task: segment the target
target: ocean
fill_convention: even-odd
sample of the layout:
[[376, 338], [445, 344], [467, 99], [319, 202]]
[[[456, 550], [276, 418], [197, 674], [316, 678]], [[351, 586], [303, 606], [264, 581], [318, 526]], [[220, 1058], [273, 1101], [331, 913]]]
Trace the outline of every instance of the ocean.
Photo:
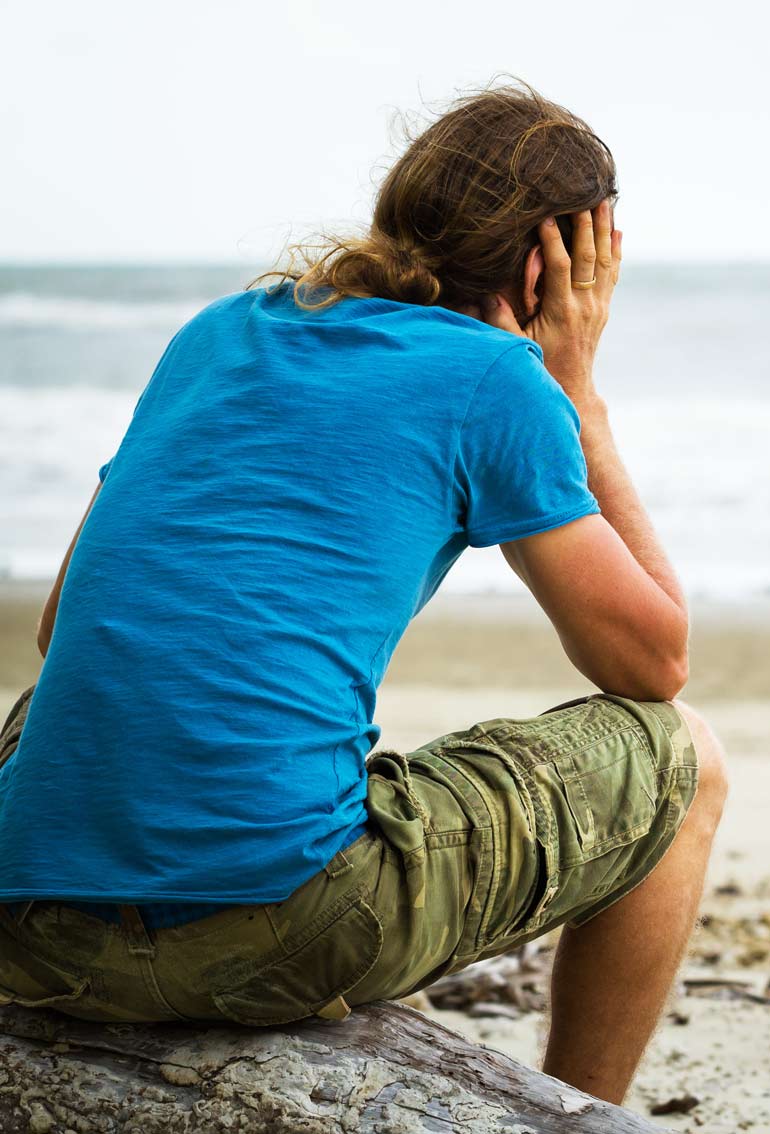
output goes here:
[[[597, 358], [596, 384], [609, 405], [614, 432], [624, 460], [690, 598], [745, 604], [770, 598], [770, 264], [624, 264]], [[184, 321], [215, 297], [239, 290], [260, 270], [239, 264], [210, 266], [0, 266], [0, 579], [53, 579], [97, 483], [97, 470], [117, 449], [138, 397], [170, 337]], [[496, 548], [467, 550], [443, 581], [442, 590], [472, 593], [521, 591], [522, 587]]]

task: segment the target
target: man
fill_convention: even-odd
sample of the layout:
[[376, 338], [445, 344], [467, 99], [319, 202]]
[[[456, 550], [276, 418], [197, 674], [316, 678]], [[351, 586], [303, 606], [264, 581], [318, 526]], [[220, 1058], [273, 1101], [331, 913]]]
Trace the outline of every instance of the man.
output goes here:
[[[225, 297], [175, 335], [139, 405], [105, 485], [95, 493], [41, 617], [38, 641], [46, 659], [35, 696], [20, 699], [6, 724], [4, 747], [0, 963], [14, 966], [9, 997], [99, 1019], [228, 1018], [263, 1026], [309, 1014], [344, 1016], [355, 1003], [416, 991], [441, 975], [564, 924], [553, 975], [552, 1024], [544, 1070], [597, 1096], [619, 1102], [655, 1025], [693, 925], [726, 787], [721, 749], [706, 723], [676, 696], [687, 680], [688, 615], [683, 594], [613, 444], [605, 404], [593, 387], [592, 360], [619, 270], [620, 240], [607, 201], [576, 213], [571, 258], [556, 225], [544, 219], [523, 271], [523, 329], [504, 293], [461, 314], [363, 298], [307, 321], [285, 292]], [[502, 718], [439, 738], [406, 757], [386, 750], [369, 756], [365, 781], [337, 713], [336, 696], [360, 755], [374, 746], [373, 695], [404, 624], [425, 604], [463, 547], [495, 544], [550, 617], [573, 664], [603, 691], [525, 722]], [[431, 333], [430, 318], [475, 379], [457, 395], [413, 363]], [[466, 505], [462, 531], [437, 526], [446, 454], [424, 444], [424, 429], [457, 429], [455, 498]], [[324, 428], [342, 379], [337, 349], [345, 320], [361, 322], [350, 356], [350, 404], [360, 427], [338, 438]], [[272, 707], [291, 700], [293, 733], [259, 726], [267, 693]], [[388, 383], [366, 369], [355, 351], [388, 342]], [[389, 557], [374, 560], [360, 530], [371, 510]], [[516, 398], [527, 406], [521, 437], [496, 426]], [[329, 699], [344, 652], [367, 659]], [[377, 476], [396, 436], [400, 475]], [[182, 910], [182, 920], [164, 920], [164, 903]], [[252, 358], [272, 360], [259, 371], [243, 369]], [[302, 401], [288, 380], [302, 374]]]

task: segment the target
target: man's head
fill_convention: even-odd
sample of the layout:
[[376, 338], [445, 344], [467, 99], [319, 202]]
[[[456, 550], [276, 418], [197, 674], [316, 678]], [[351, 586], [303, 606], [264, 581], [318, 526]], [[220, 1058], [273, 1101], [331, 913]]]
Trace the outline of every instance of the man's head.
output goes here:
[[[520, 85], [490, 86], [456, 99], [447, 111], [416, 137], [388, 172], [378, 191], [370, 231], [362, 238], [327, 238], [325, 244], [313, 246], [320, 255], [308, 255], [308, 246], [292, 245], [306, 261], [301, 272], [290, 267], [281, 275], [296, 281], [295, 296], [302, 306], [326, 306], [345, 295], [378, 296], [408, 302], [457, 308], [479, 302], [483, 296], [499, 290], [509, 298], [516, 314], [526, 321], [542, 287], [543, 262], [536, 228], [544, 217], [555, 214], [569, 251], [572, 212], [593, 208], [607, 196], [613, 204], [617, 197], [615, 160], [607, 147], [579, 117], [547, 99], [521, 80]], [[332, 289], [320, 304], [298, 297], [299, 287]]]

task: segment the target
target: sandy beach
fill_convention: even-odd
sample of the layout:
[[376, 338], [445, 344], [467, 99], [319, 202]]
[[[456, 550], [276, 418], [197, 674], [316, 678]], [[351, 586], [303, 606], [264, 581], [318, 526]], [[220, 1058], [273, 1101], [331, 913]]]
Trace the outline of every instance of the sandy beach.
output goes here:
[[[683, 696], [708, 717], [727, 748], [732, 768], [731, 793], [709, 873], [699, 929], [666, 1016], [647, 1053], [626, 1104], [645, 1115], [674, 1099], [674, 1112], [655, 1120], [677, 1131], [731, 1134], [742, 1130], [770, 1134], [770, 830], [766, 817], [770, 793], [770, 766], [767, 755], [770, 696], [770, 610], [694, 605], [691, 645], [691, 678]], [[379, 694], [376, 720], [383, 729], [379, 746], [408, 751], [442, 733], [497, 716], [532, 716], [553, 705], [593, 690], [564, 657], [555, 633], [533, 601], [517, 593], [472, 597], [439, 593], [410, 626], [396, 651]], [[50, 587], [40, 584], [0, 583], [0, 721], [23, 688], [35, 681], [42, 661], [35, 645], [35, 625]], [[537, 1063], [544, 1038], [545, 1016], [536, 1010], [511, 1019], [440, 1010], [425, 1003], [425, 1009], [452, 1028], [529, 1063]]]

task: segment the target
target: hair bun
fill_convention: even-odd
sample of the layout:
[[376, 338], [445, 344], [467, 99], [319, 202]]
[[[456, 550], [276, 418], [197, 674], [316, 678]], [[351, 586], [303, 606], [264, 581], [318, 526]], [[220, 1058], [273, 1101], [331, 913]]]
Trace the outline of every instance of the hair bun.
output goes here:
[[382, 282], [392, 298], [405, 302], [427, 305], [435, 303], [441, 292], [441, 283], [436, 273], [438, 266], [437, 258], [419, 243], [387, 240], [383, 249], [382, 262], [383, 278]]
[[416, 244], [404, 244], [400, 243], [393, 246], [394, 254], [403, 261], [407, 263], [416, 265], [425, 263], [425, 259], [422, 254], [422, 249]]
[[[295, 281], [294, 296], [297, 305], [311, 310], [329, 306], [345, 297], [379, 297], [429, 306], [437, 303], [455, 310], [489, 292], [509, 289], [520, 296], [527, 257], [538, 238], [538, 225], [546, 217], [592, 208], [607, 196], [612, 202], [618, 197], [615, 162], [607, 146], [580, 117], [548, 99], [514, 75], [512, 84], [496, 82], [461, 95], [420, 134], [409, 138], [409, 146], [388, 171], [377, 192], [370, 229], [361, 235], [323, 234], [320, 243], [291, 245], [288, 267], [263, 273], [250, 286], [273, 274]], [[300, 287], [311, 291], [311, 297], [301, 297]], [[316, 288], [321, 293], [318, 302], [311, 299]]]

